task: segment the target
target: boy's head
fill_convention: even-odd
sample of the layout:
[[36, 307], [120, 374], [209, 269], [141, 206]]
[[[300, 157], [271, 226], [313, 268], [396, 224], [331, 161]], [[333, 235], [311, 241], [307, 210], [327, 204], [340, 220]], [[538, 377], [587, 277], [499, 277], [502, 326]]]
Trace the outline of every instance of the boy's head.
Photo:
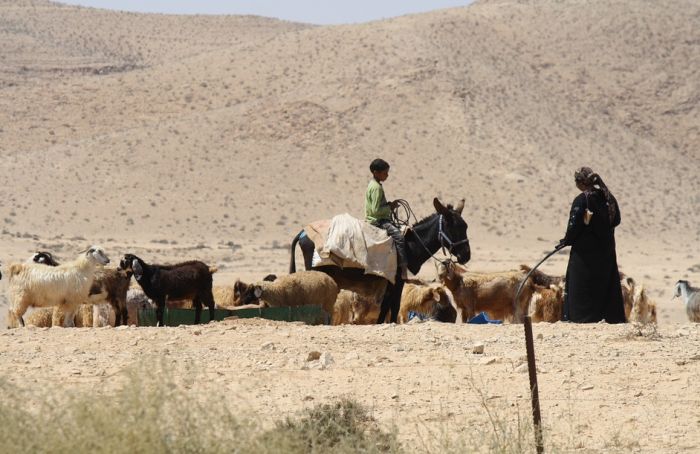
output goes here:
[[388, 173], [391, 166], [385, 161], [382, 159], [378, 158], [373, 160], [370, 166], [370, 170], [373, 174], [374, 178], [381, 182], [381, 181], [385, 181], [388, 177]]

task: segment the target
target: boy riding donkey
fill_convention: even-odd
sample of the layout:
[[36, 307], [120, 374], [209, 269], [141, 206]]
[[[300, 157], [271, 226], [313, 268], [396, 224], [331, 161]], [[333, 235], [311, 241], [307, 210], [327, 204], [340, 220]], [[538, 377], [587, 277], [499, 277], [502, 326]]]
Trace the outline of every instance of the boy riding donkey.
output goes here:
[[398, 265], [402, 279], [407, 279], [407, 262], [404, 238], [399, 228], [392, 220], [391, 210], [397, 207], [397, 201], [387, 202], [382, 183], [387, 180], [389, 174], [390, 166], [385, 160], [379, 158], [372, 161], [370, 167], [373, 177], [370, 181], [367, 188], [365, 198], [365, 213], [366, 221], [371, 224], [387, 231], [388, 235], [392, 237], [397, 251]]

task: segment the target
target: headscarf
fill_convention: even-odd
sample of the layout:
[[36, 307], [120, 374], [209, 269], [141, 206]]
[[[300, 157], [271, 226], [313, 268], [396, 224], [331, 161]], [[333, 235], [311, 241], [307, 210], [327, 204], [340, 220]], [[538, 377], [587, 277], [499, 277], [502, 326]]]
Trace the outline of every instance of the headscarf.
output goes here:
[[581, 183], [585, 186], [594, 189], [601, 193], [605, 198], [609, 216], [610, 223], [612, 224], [615, 218], [618, 209], [614, 198], [600, 176], [590, 168], [584, 166], [576, 170], [574, 174], [575, 180], [577, 183]]

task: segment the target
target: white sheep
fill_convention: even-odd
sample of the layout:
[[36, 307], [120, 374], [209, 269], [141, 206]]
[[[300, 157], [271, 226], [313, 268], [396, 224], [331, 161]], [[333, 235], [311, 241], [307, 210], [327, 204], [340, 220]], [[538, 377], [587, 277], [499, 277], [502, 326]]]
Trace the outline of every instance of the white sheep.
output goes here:
[[80, 304], [87, 301], [89, 292], [97, 267], [109, 263], [108, 258], [101, 247], [92, 246], [75, 260], [55, 267], [48, 266], [36, 263], [16, 263], [9, 266], [8, 290], [10, 325], [18, 322], [24, 327], [23, 315], [29, 307], [40, 307], [59, 306], [65, 315], [64, 322], [65, 328], [74, 326], [74, 315]]
[[690, 321], [693, 322], [700, 322], [700, 289], [692, 287], [688, 281], [684, 280], [679, 280], [676, 284], [674, 297], [678, 297], [682, 296], [686, 307], [686, 312]]
[[242, 305], [252, 304], [261, 300], [268, 305], [273, 307], [288, 306], [298, 306], [316, 304], [321, 305], [328, 315], [332, 315], [334, 304], [339, 293], [339, 289], [335, 281], [325, 273], [317, 271], [302, 271], [278, 278], [274, 282], [264, 281], [249, 285], [241, 296]]

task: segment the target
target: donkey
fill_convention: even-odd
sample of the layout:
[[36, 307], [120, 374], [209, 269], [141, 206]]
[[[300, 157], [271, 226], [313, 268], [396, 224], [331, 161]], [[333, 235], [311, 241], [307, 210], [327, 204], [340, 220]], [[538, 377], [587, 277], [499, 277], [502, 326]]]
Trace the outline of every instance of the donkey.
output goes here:
[[[433, 202], [436, 212], [414, 225], [405, 235], [406, 252], [409, 270], [414, 274], [418, 274], [423, 264], [442, 247], [457, 258], [458, 263], [465, 264], [471, 259], [471, 253], [467, 233], [468, 225], [461, 216], [464, 206], [464, 199], [454, 208], [450, 205], [445, 206], [435, 197]], [[364, 270], [331, 266], [320, 266], [315, 269], [326, 272], [333, 278], [341, 289], [347, 289], [382, 302], [377, 323], [383, 323], [389, 310], [391, 311], [391, 322], [396, 324], [399, 312], [401, 296], [404, 282], [398, 269], [394, 285], [382, 277], [364, 274]], [[295, 250], [297, 242], [302, 250], [306, 270], [312, 269], [312, 259], [315, 245], [302, 229], [294, 238], [291, 245], [290, 273], [296, 272]]]

